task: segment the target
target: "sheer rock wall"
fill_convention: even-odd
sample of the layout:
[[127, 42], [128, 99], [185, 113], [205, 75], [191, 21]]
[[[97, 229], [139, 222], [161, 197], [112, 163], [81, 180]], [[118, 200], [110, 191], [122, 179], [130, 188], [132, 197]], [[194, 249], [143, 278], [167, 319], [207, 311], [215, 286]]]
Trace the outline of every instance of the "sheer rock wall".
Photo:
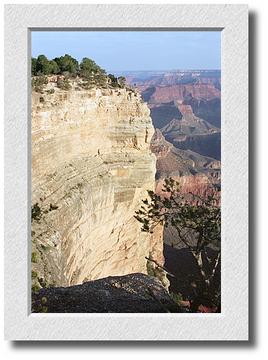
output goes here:
[[34, 283], [43, 286], [68, 286], [113, 275], [122, 275], [138, 272], [146, 273], [146, 257], [150, 254], [158, 263], [163, 263], [163, 249], [162, 228], [152, 235], [140, 232], [140, 224], [132, 217], [147, 194], [146, 190], [155, 188], [155, 157], [150, 150], [150, 141], [154, 131], [147, 106], [136, 93], [125, 89], [111, 90], [81, 90], [73, 89], [66, 91], [55, 88], [54, 93], [32, 93], [32, 206], [36, 211], [32, 221], [32, 277]]

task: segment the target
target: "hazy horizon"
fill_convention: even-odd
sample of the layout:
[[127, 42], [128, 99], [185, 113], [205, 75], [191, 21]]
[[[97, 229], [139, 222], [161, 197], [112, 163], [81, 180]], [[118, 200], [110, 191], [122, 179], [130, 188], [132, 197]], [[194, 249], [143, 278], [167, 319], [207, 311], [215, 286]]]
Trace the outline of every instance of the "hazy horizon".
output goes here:
[[181, 71], [181, 72], [202, 71], [219, 71], [220, 73], [221, 69], [219, 68], [211, 68], [207, 69], [195, 68], [182, 69], [182, 68], [173, 69], [169, 69], [165, 68], [167, 69], [157, 69], [151, 70], [153, 69], [142, 70], [136, 69], [138, 70], [125, 69], [121, 70], [123, 69], [116, 70], [110, 69], [111, 71], [118, 72], [176, 72]]
[[185, 71], [198, 70], [221, 70], [221, 35], [220, 31], [32, 31], [32, 56], [35, 57], [41, 54], [45, 55], [51, 59], [65, 54], [69, 54], [74, 57], [80, 62], [84, 56], [92, 59], [99, 65], [107, 71], [111, 72], [146, 71], [176, 71], [181, 70]]

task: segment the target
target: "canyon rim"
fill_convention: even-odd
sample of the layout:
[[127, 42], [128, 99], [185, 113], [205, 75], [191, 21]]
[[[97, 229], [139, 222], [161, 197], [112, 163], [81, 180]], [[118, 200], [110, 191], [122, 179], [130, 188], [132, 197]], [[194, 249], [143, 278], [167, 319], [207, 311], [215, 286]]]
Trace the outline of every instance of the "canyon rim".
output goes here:
[[[208, 59], [208, 46], [218, 55], [220, 44], [219, 35], [208, 33], [208, 37], [200, 32], [185, 32], [185, 39], [173, 32], [169, 38], [167, 32], [86, 32], [69, 34], [65, 32], [32, 32], [32, 86], [31, 109], [32, 167], [31, 227], [32, 247], [31, 255], [32, 312], [148, 312], [220, 312], [220, 262], [221, 121], [221, 74], [217, 61], [203, 65]], [[167, 56], [173, 59], [171, 64], [158, 51], [159, 40]], [[186, 63], [181, 63], [176, 48], [182, 49]], [[194, 64], [191, 59], [200, 52], [200, 63]], [[82, 50], [77, 54], [74, 45], [78, 40]], [[133, 54], [143, 55], [143, 60], [133, 60]], [[156, 51], [159, 59], [153, 59]], [[205, 46], [200, 50], [200, 42]]]

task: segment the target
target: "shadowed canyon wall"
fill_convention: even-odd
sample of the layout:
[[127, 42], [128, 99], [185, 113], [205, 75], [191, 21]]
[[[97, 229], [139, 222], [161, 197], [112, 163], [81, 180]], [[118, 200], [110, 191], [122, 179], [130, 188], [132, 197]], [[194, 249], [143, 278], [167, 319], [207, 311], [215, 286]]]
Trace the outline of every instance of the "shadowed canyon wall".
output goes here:
[[155, 184], [155, 158], [150, 149], [150, 141], [154, 131], [147, 106], [137, 93], [124, 89], [112, 90], [74, 90], [64, 91], [56, 88], [54, 93], [32, 94], [32, 207], [36, 214], [32, 220], [32, 276], [42, 286], [67, 286], [113, 275], [123, 275], [136, 272], [146, 273], [146, 256], [150, 255], [160, 263], [163, 263], [163, 249], [162, 228], [152, 235], [140, 232], [140, 225], [133, 217], [135, 210], [139, 209], [148, 189], [154, 190]]

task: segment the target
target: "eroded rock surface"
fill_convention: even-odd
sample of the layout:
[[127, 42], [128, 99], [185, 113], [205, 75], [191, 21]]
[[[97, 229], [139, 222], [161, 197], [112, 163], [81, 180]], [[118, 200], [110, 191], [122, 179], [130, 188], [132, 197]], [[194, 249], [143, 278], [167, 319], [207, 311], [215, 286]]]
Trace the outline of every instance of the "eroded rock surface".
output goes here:
[[220, 161], [215, 160], [215, 159], [203, 156], [190, 150], [184, 150], [176, 148], [166, 140], [160, 130], [156, 129], [151, 142], [151, 148], [157, 159], [157, 170], [156, 177], [157, 181], [156, 188], [157, 193], [161, 194], [161, 190], [165, 178], [171, 177], [180, 183], [181, 190], [183, 193], [187, 193], [191, 192], [197, 194], [195, 195], [204, 196], [211, 189], [219, 187], [221, 178]]
[[34, 215], [32, 221], [32, 270], [33, 283], [37, 286], [68, 286], [112, 275], [122, 275], [138, 272], [146, 273], [146, 256], [150, 255], [160, 263], [163, 263], [163, 252], [162, 229], [152, 235], [140, 232], [140, 225], [133, 216], [147, 194], [146, 189], [154, 190], [155, 158], [149, 148], [153, 130], [148, 108], [137, 93], [125, 89], [111, 90], [81, 90], [73, 89], [66, 91], [55, 88], [53, 92], [33, 93], [32, 98], [32, 207]]
[[182, 312], [179, 307], [170, 297], [168, 293], [157, 279], [140, 273], [135, 273], [124, 276], [116, 277], [109, 277], [85, 283], [81, 285], [66, 287], [41, 289], [38, 293], [34, 293], [32, 299], [32, 312], [46, 312], [53, 313], [62, 312], [62, 308], [67, 313], [128, 313], [149, 313]]

